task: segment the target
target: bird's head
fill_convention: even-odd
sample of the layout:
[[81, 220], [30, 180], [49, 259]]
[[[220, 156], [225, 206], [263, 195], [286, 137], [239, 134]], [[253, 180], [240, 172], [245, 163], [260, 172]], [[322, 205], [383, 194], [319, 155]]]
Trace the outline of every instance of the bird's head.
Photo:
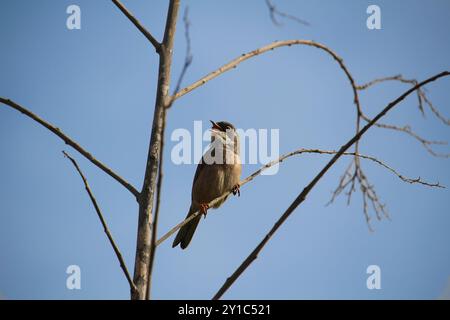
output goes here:
[[[210, 121], [212, 125], [211, 132], [211, 144], [213, 147], [213, 149], [219, 148], [219, 150], [225, 150], [226, 154], [225, 156], [227, 163], [231, 163], [229, 157], [235, 161], [234, 158], [235, 155], [240, 156], [240, 142], [239, 135], [235, 127], [230, 123], [226, 121], [215, 122], [211, 120]], [[215, 155], [215, 151], [211, 152]]]
[[236, 129], [232, 124], [226, 121], [215, 122], [211, 120], [210, 121], [212, 125], [211, 131], [211, 135], [212, 141], [216, 138], [218, 138], [223, 142], [227, 143], [228, 141], [233, 142], [238, 138], [238, 133], [237, 135]]

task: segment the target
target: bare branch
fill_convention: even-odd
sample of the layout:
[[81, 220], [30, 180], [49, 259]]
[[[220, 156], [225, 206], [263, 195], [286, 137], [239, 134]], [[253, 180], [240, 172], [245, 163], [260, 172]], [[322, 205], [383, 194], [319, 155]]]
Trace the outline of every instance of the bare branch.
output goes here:
[[191, 50], [190, 27], [190, 22], [188, 16], [188, 7], [186, 7], [183, 18], [184, 25], [185, 29], [185, 33], [186, 49], [185, 58], [182, 70], [178, 79], [175, 89], [166, 106], [166, 108], [170, 108], [175, 100], [175, 95], [179, 92], [184, 77], [193, 60], [193, 56]]
[[[350, 204], [352, 195], [356, 190], [356, 185], [358, 182], [363, 199], [363, 212], [370, 232], [374, 232], [370, 222], [371, 220], [368, 209], [368, 202], [370, 201], [375, 212], [377, 219], [380, 220], [382, 216], [389, 219], [389, 215], [386, 208], [386, 205], [381, 202], [376, 192], [374, 185], [371, 184], [362, 169], [361, 163], [359, 162], [357, 157], [355, 157], [341, 178], [338, 186], [333, 193], [332, 197], [327, 204], [328, 205], [334, 202], [335, 198], [343, 192], [348, 187], [348, 191], [345, 193], [347, 197], [347, 205]], [[421, 180], [420, 177], [416, 179], [407, 178], [395, 172], [392, 172], [405, 182], [414, 183]], [[443, 187], [438, 184], [440, 183], [432, 184], [421, 181], [421, 184], [436, 187]], [[388, 167], [387, 169], [391, 171]]]
[[163, 161], [164, 139], [166, 123], [166, 114], [164, 111], [163, 116], [163, 121], [161, 135], [160, 157], [158, 173], [156, 196], [156, 201], [154, 218], [152, 224], [152, 232], [151, 243], [150, 256], [148, 270], [147, 287], [146, 300], [150, 300], [151, 293], [152, 275], [156, 249], [157, 229], [160, 209], [161, 195], [163, 176]]
[[33, 120], [46, 128], [57, 136], [61, 139], [68, 145], [72, 147], [99, 168], [118, 182], [128, 190], [138, 199], [139, 197], [139, 193], [132, 185], [117, 174], [108, 167], [94, 157], [87, 151], [83, 148], [76, 142], [65, 134], [59, 128], [54, 126], [20, 105], [11, 100], [0, 97], [0, 102], [24, 114]]
[[67, 152], [63, 151], [64, 156], [68, 158], [72, 163], [82, 179], [86, 190], [88, 194], [102, 225], [110, 243], [116, 255], [118, 260], [132, 291], [136, 291], [136, 287], [132, 280], [127, 268], [124, 260], [120, 251], [113, 238], [104, 218], [95, 198], [90, 188], [87, 180], [78, 165], [74, 158], [72, 158]]
[[[437, 108], [433, 105], [428, 97], [424, 88], [419, 88], [416, 92], [418, 97], [419, 109], [424, 116], [424, 104], [426, 104], [436, 117], [440, 120], [446, 125], [450, 125], [450, 120], [442, 115]], [[396, 75], [394, 76], [379, 78], [371, 81], [365, 84], [356, 86], [357, 90], [361, 91], [378, 84], [388, 81], [396, 81], [414, 86], [419, 82], [415, 79], [406, 79], [401, 75]]]
[[433, 76], [411, 88], [390, 103], [376, 116], [350, 139], [347, 143], [343, 145], [335, 155], [303, 190], [291, 204], [288, 208], [276, 222], [272, 228], [257, 246], [226, 281], [214, 296], [213, 299], [220, 299], [223, 295], [239, 277], [257, 257], [269, 240], [292, 213], [306, 198], [309, 193], [339, 158], [357, 141], [363, 136], [366, 131], [370, 128], [381, 118], [399, 103], [416, 90], [421, 87], [440, 78], [445, 77], [450, 75], [450, 71], [445, 71]]
[[[368, 160], [370, 160], [378, 164], [391, 172], [403, 181], [412, 184], [416, 184], [414, 183], [420, 184], [431, 187], [446, 188], [438, 183], [440, 182], [434, 183], [430, 183], [422, 180], [420, 177], [416, 178], [410, 178], [403, 175], [399, 173], [394, 169], [383, 162], [374, 157], [361, 154], [357, 154], [353, 152], [345, 152], [341, 155], [351, 155]], [[303, 153], [307, 153], [330, 154], [334, 154], [339, 153], [336, 151], [330, 151], [315, 149], [310, 149], [308, 150], [304, 149], [300, 151]]]
[[418, 81], [414, 80], [409, 80], [405, 79], [399, 74], [400, 75], [391, 76], [380, 78], [375, 79], [369, 82], [362, 85], [358, 85], [357, 88], [359, 90], [365, 90], [377, 84], [388, 81], [397, 81], [410, 84], [416, 85]]
[[[414, 132], [409, 125], [401, 127], [389, 124], [381, 123], [376, 123], [375, 126], [381, 128], [403, 132], [407, 134], [415, 139], [420, 142], [427, 151], [432, 155], [436, 157], [449, 158], [450, 154], [439, 153], [433, 150], [429, 145], [447, 145], [447, 141], [439, 141], [429, 140], [425, 139]], [[372, 120], [363, 113], [361, 118], [367, 122]]]
[[147, 296], [147, 288], [149, 274], [149, 267], [151, 254], [151, 238], [153, 233], [152, 228], [156, 227], [152, 223], [152, 219], [154, 196], [156, 188], [160, 156], [161, 141], [167, 102], [170, 97], [169, 93], [173, 48], [178, 12], [180, 0], [170, 0], [167, 12], [167, 17], [163, 40], [159, 54], [159, 67], [155, 106], [150, 141], [143, 184], [139, 204], [139, 214], [136, 253], [135, 259], [134, 282], [138, 288], [137, 292], [132, 293], [132, 300], [144, 300]]
[[[389, 218], [385, 205], [381, 203], [373, 185], [369, 181], [366, 175], [365, 175], [359, 162], [359, 158], [355, 157], [348, 168], [340, 179], [339, 183], [332, 196], [328, 204], [332, 203], [336, 197], [348, 188], [348, 191], [345, 193], [347, 197], [347, 204], [350, 204], [352, 195], [356, 190], [356, 184], [358, 184], [362, 193], [363, 199], [363, 211], [368, 223], [369, 230], [373, 231], [370, 225], [370, 218], [368, 212], [368, 203], [370, 201], [375, 212], [377, 219], [381, 219], [382, 216]], [[405, 133], [409, 135], [421, 143], [426, 150], [434, 156], [448, 158], [450, 155], [438, 153], [433, 150], [432, 145], [442, 145], [448, 143], [441, 141], [433, 141], [425, 139], [413, 131], [409, 125], [401, 127], [393, 125], [381, 123], [374, 123], [376, 127], [393, 130]], [[416, 79], [406, 79], [401, 75], [396, 75], [377, 79], [362, 85], [354, 86], [354, 90], [360, 91], [365, 90], [375, 85], [390, 81], [395, 81], [411, 85], [413, 87], [419, 83]], [[427, 97], [425, 88], [417, 88], [416, 93], [418, 100], [418, 107], [423, 116], [425, 114], [424, 105], [426, 104], [437, 117], [447, 125], [447, 120], [438, 111]], [[368, 122], [372, 120], [359, 107], [359, 111], [357, 115], [357, 123], [356, 130], [358, 133], [361, 120]], [[359, 142], [355, 142], [355, 152], [358, 152]]]
[[158, 51], [158, 54], [161, 48], [161, 45], [152, 35], [127, 9], [119, 0], [112, 0], [112, 1], [122, 12], [136, 27], [151, 43], [154, 47], [157, 53]]
[[[397, 81], [403, 83], [410, 84], [413, 86], [417, 85], [418, 81], [414, 79], [407, 79], [403, 78], [403, 76], [399, 74], [399, 75], [392, 76], [375, 79], [365, 84], [357, 86], [355, 87], [360, 91], [365, 90], [377, 84], [378, 84], [389, 81]], [[425, 115], [424, 111], [422, 98], [421, 93], [421, 89], [419, 89], [415, 92], [417, 93], [418, 103], [418, 107], [422, 114], [423, 115]]]
[[353, 90], [355, 103], [357, 106], [358, 110], [360, 110], [359, 102], [355, 82], [347, 68], [340, 57], [330, 49], [324, 45], [310, 40], [287, 40], [283, 41], [276, 41], [265, 46], [244, 54], [236, 58], [200, 79], [194, 83], [180, 90], [173, 98], [177, 99], [203, 85], [209, 81], [230, 70], [237, 67], [241, 63], [249, 59], [277, 48], [296, 45], [303, 45], [315, 47], [326, 52], [336, 60], [350, 82]]
[[450, 119], [448, 118], [446, 118], [442, 115], [440, 113], [437, 108], [433, 105], [426, 95], [424, 91], [419, 91], [419, 93], [423, 101], [429, 106], [430, 110], [434, 113], [436, 117], [442, 121], [445, 125], [450, 125]]
[[[163, 175], [163, 163], [164, 141], [166, 122], [166, 110], [162, 114], [161, 137], [159, 152], [159, 162], [158, 175], [156, 189], [156, 201], [154, 217], [152, 224], [152, 232], [150, 248], [150, 255], [148, 269], [146, 300], [149, 300], [151, 295], [151, 289], [153, 269], [157, 244], [156, 245], [158, 223], [160, 208], [161, 195]], [[183, 18], [185, 28], [186, 50], [185, 61], [174, 91], [174, 95], [179, 91], [182, 81], [187, 70], [192, 63], [191, 44], [189, 31], [190, 23], [188, 16], [188, 7], [186, 7]], [[170, 108], [174, 101], [173, 96], [169, 97], [165, 107]]]
[[[339, 153], [333, 150], [309, 149], [302, 148], [283, 155], [277, 159], [266, 164], [246, 178], [239, 182], [240, 188], [261, 174], [262, 172], [275, 165], [281, 163], [286, 159], [296, 155], [307, 153], [312, 154], [326, 154], [331, 155]], [[446, 188], [438, 183], [431, 183], [424, 181], [419, 177], [414, 179], [406, 177], [398, 172], [394, 169], [375, 157], [359, 154], [352, 152], [345, 152], [341, 155], [350, 156], [354, 156], [375, 162], [377, 164], [387, 169], [403, 181], [412, 184], [420, 184], [431, 187]], [[197, 211], [171, 229], [159, 239], [156, 241], [156, 245], [158, 246], [176, 232], [182, 227], [201, 213]], [[228, 191], [208, 204], [211, 207], [217, 202], [228, 196], [232, 191]]]
[[283, 18], [289, 19], [298, 23], [305, 26], [310, 26], [310, 23], [293, 15], [289, 14], [279, 11], [275, 5], [270, 1], [272, 0], [266, 0], [266, 4], [269, 10], [270, 17], [272, 21], [275, 25], [279, 26], [283, 25], [276, 19], [276, 16], [279, 16]]
[[351, 204], [350, 203], [352, 193], [355, 191], [355, 173], [352, 173], [354, 169], [353, 170], [354, 161], [351, 161], [350, 164], [344, 172], [344, 173], [340, 178], [338, 186], [334, 191], [331, 198], [327, 204], [325, 205], [329, 205], [334, 202], [334, 201], [342, 192], [344, 190], [350, 185], [350, 189], [348, 193], [347, 194], [348, 198], [347, 201], [347, 205]]

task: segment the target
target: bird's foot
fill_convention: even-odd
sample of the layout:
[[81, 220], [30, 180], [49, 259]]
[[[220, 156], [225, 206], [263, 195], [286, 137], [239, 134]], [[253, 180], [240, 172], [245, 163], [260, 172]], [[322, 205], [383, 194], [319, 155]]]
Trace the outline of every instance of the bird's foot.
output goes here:
[[238, 195], [240, 198], [240, 186], [241, 185], [237, 184], [232, 188], [232, 191], [233, 195], [239, 194]]
[[204, 215], [204, 218], [206, 218], [207, 212], [208, 208], [209, 210], [209, 205], [205, 203], [201, 203], [203, 204], [200, 204], [200, 213]]

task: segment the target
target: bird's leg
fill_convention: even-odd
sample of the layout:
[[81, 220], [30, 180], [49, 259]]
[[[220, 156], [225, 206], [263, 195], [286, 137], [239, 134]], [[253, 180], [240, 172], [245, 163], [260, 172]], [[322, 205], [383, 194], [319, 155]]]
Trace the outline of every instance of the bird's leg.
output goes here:
[[207, 203], [203, 203], [201, 204], [200, 205], [200, 213], [204, 215], [204, 218], [206, 218], [207, 212], [208, 208], [209, 210], [209, 205]]
[[237, 184], [232, 188], [232, 191], [233, 195], [239, 194], [238, 195], [240, 198], [240, 186], [241, 185]]

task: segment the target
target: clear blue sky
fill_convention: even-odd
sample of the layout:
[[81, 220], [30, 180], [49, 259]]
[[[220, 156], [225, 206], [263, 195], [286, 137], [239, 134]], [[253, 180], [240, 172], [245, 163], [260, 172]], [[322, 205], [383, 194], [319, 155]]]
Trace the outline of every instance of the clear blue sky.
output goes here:
[[[109, 0], [46, 1], [0, 0], [0, 96], [13, 99], [53, 123], [136, 186], [142, 185], [155, 97], [157, 56], [146, 40]], [[341, 197], [331, 207], [325, 205], [350, 159], [341, 159], [282, 227], [261, 254], [223, 298], [314, 299], [392, 299], [434, 299], [442, 296], [450, 276], [450, 199], [448, 189], [434, 189], [405, 183], [373, 163], [363, 162], [364, 169], [391, 213], [392, 221], [373, 221], [374, 234], [369, 232], [363, 217], [361, 195], [357, 193], [349, 207]], [[10, 108], [0, 106], [0, 295], [5, 298], [72, 299], [129, 299], [128, 286], [78, 175], [61, 153], [64, 148], [76, 158], [86, 175], [131, 271], [134, 264], [137, 221], [137, 204], [126, 190], [46, 130]], [[183, 1], [175, 44], [173, 79], [177, 78], [184, 59], [185, 44], [181, 19], [184, 8], [189, 2], [194, 61], [185, 78], [185, 86], [236, 56], [278, 39], [312, 39], [327, 45], [342, 57], [359, 84], [378, 77], [401, 73], [406, 77], [421, 79], [450, 68], [450, 1], [274, 1], [280, 9], [310, 21], [310, 28], [285, 20], [283, 28], [272, 25], [264, 1]], [[301, 147], [335, 149], [351, 137], [354, 130], [354, 109], [351, 90], [342, 72], [328, 56], [314, 48], [294, 47], [280, 49], [245, 63], [176, 102], [168, 115], [168, 134], [178, 127], [192, 130], [194, 120], [227, 120], [242, 128], [279, 128], [281, 154]], [[202, 221], [188, 250], [171, 249], [171, 239], [158, 247], [153, 292], [155, 299], [209, 298], [262, 238], [293, 199], [326, 162], [327, 156], [309, 155], [290, 159], [281, 165], [278, 175], [259, 177], [241, 190], [241, 198], [232, 198]], [[431, 157], [418, 142], [403, 134], [373, 129], [362, 140], [362, 152], [379, 157], [404, 174], [450, 185], [449, 160]], [[165, 174], [159, 230], [161, 234], [183, 219], [189, 207], [191, 183], [196, 165], [175, 165], [170, 162], [170, 150], [175, 143], [167, 141], [165, 153]], [[414, 95], [386, 117], [385, 122], [412, 125], [418, 133], [431, 139], [450, 140], [449, 130], [427, 110], [425, 119], [419, 113]], [[162, 36], [167, 1], [123, 1], [159, 40]], [[405, 84], [386, 83], [361, 94], [363, 109], [371, 116], [406, 89]], [[445, 79], [428, 86], [429, 98], [449, 117], [450, 79]], [[82, 267], [81, 290], [66, 290], [66, 268], [73, 263]], [[82, 14], [81, 30], [66, 29], [66, 7], [71, 4], [80, 5]], [[382, 15], [382, 30], [366, 29], [367, 5], [379, 4]], [[373, 264], [381, 266], [381, 290], [366, 289], [366, 267]], [[256, 164], [243, 167], [244, 177], [257, 169]], [[449, 152], [445, 145], [440, 151]]]

